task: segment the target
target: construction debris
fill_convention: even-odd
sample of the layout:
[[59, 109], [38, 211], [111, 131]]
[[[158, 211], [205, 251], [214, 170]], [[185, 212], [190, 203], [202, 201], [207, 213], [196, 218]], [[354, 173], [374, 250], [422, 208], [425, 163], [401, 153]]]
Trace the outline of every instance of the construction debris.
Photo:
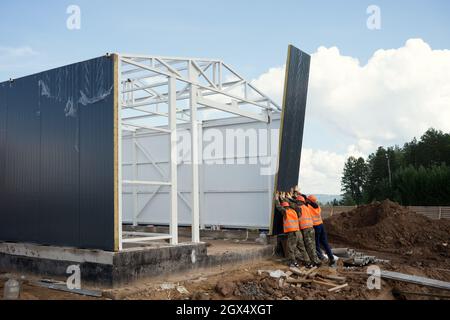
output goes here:
[[335, 292], [340, 290], [348, 286], [347, 282], [346, 284], [340, 285], [335, 287], [328, 290], [328, 292]]
[[236, 288], [236, 284], [232, 283], [234, 282], [230, 282], [223, 280], [225, 281], [220, 281], [216, 284], [215, 291], [224, 297], [226, 297], [231, 296]]
[[277, 271], [273, 271], [268, 274], [273, 278], [277, 278], [276, 279], [283, 277], [286, 277], [287, 276], [284, 272], [280, 270], [275, 270]]
[[346, 248], [337, 248], [332, 250], [333, 254], [341, 258], [345, 267], [353, 266], [360, 267], [366, 266], [375, 263], [386, 263], [390, 261], [377, 259], [375, 256], [370, 256], [352, 249]]
[[177, 290], [180, 294], [184, 294], [186, 295], [190, 294], [188, 290], [183, 286], [177, 286]]
[[290, 277], [292, 276], [287, 277], [286, 282], [292, 284], [308, 284], [313, 283], [326, 286], [335, 288], [340, 286], [346, 281], [346, 277], [341, 277], [334, 274], [330, 273], [330, 271], [325, 272], [326, 269], [320, 269], [316, 267], [309, 269], [303, 268], [290, 268], [290, 272], [298, 278]]
[[176, 288], [174, 287], [176, 287], [174, 283], [164, 283], [160, 285], [160, 289], [163, 290], [172, 290]]

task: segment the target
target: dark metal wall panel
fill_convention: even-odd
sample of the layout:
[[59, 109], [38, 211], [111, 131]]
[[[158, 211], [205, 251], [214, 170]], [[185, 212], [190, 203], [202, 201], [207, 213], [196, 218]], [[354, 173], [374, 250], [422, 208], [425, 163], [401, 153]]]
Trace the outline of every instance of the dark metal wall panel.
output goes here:
[[0, 191], [4, 194], [4, 202], [2, 203], [0, 231], [3, 239], [9, 239], [17, 241], [37, 241], [39, 236], [39, 222], [38, 218], [40, 189], [40, 113], [38, 99], [38, 92], [35, 77], [18, 79], [11, 83], [7, 88], [6, 146], [5, 155], [5, 171], [4, 190]]
[[279, 167], [277, 183], [278, 190], [283, 191], [287, 191], [298, 184], [302, 145], [305, 116], [309, 78], [310, 60], [310, 56], [295, 47], [290, 46], [287, 67], [286, 83], [281, 126], [281, 141], [279, 153]]
[[[280, 138], [278, 166], [278, 171], [275, 183], [275, 191], [289, 191], [299, 183], [299, 176], [301, 157], [303, 137], [310, 68], [310, 56], [297, 48], [291, 45], [288, 50], [288, 56], [286, 68], [286, 78], [284, 92], [283, 110], [281, 115]], [[270, 233], [274, 235], [283, 234], [283, 217], [275, 212], [275, 204], [273, 206], [270, 229]]]
[[[114, 141], [113, 137], [114, 129], [114, 112], [113, 108], [114, 100], [114, 90], [113, 86], [114, 80], [113, 59], [92, 61], [91, 69], [96, 71], [91, 72], [85, 68], [81, 73], [80, 80], [85, 89], [86, 97], [105, 97], [102, 101], [80, 106], [80, 211], [80, 245], [87, 248], [99, 248], [112, 250], [114, 243]], [[107, 238], [109, 243], [104, 243]]]
[[[6, 163], [6, 137], [7, 125], [6, 127], [7, 121], [7, 87], [8, 83], [1, 83], [0, 86], [0, 191], [5, 191], [5, 179], [6, 171], [5, 167]], [[0, 213], [0, 226], [6, 222], [6, 217]], [[0, 203], [5, 203], [5, 196], [4, 192], [0, 192]]]
[[102, 57], [41, 73], [31, 76], [0, 84], [0, 125], [5, 130], [0, 130], [0, 168], [4, 181], [0, 180], [0, 231], [0, 240], [9, 241], [32, 242], [42, 244], [84, 247], [95, 249], [114, 250], [114, 87], [114, 71], [113, 58]]
[[78, 227], [79, 223], [79, 157], [78, 136], [79, 118], [76, 111], [77, 107], [76, 100], [79, 94], [80, 90], [77, 80], [79, 76], [78, 71], [79, 65], [76, 64], [46, 72], [40, 75], [37, 80], [38, 85], [41, 121], [41, 154], [40, 207], [39, 218], [41, 222], [39, 242], [48, 244], [71, 245], [79, 241]]

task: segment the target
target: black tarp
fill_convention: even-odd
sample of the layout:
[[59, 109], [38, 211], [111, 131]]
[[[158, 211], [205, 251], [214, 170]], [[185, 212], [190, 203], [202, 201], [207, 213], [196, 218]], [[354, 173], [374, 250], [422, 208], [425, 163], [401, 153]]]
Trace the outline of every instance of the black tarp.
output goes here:
[[[302, 147], [306, 107], [308, 89], [310, 65], [310, 56], [292, 45], [290, 45], [288, 51], [288, 56], [286, 68], [286, 78], [282, 113], [281, 117], [279, 154], [278, 165], [278, 172], [276, 178], [275, 189], [279, 191], [289, 191], [298, 184]], [[281, 215], [273, 214], [272, 225], [272, 234], [278, 234], [283, 233], [283, 224]]]
[[114, 57], [101, 57], [95, 59], [59, 68], [0, 84], [0, 240], [110, 250], [114, 249]]

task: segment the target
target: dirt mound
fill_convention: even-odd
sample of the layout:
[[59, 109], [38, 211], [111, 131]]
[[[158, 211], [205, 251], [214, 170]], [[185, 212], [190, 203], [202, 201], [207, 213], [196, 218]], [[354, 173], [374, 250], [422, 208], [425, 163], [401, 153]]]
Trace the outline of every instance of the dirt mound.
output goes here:
[[406, 208], [388, 200], [359, 207], [351, 211], [337, 215], [325, 220], [325, 227], [329, 236], [331, 241], [349, 245], [359, 248], [396, 252], [400, 252], [406, 254], [417, 254], [450, 257], [450, 220], [432, 220], [424, 216], [411, 211]]

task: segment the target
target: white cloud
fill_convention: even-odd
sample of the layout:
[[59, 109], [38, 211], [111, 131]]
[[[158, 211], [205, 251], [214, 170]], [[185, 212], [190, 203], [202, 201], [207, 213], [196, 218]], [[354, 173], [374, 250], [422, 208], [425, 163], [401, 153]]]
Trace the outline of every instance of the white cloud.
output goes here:
[[303, 149], [302, 154], [302, 160], [300, 174], [300, 186], [302, 190], [307, 193], [326, 194], [339, 194], [340, 186], [340, 179], [343, 167], [346, 159], [345, 155], [342, 155], [327, 151], [321, 150]]
[[31, 65], [31, 62], [25, 59], [26, 58], [34, 57], [39, 54], [35, 50], [28, 46], [12, 47], [0, 46], [0, 68], [7, 70], [14, 70], [18, 68], [22, 68]]
[[[431, 127], [450, 132], [450, 50], [434, 50], [421, 39], [409, 39], [402, 48], [376, 51], [367, 64], [361, 65], [358, 59], [342, 55], [337, 47], [328, 48], [320, 47], [312, 56], [308, 104], [308, 116], [314, 117], [338, 136], [344, 136], [354, 141], [348, 148], [347, 154], [343, 155], [317, 150], [306, 150], [302, 162], [302, 176], [307, 187], [327, 189], [330, 184], [334, 185], [334, 193], [339, 191], [339, 182], [343, 164], [342, 159], [349, 155], [363, 156], [374, 151], [378, 145], [390, 145], [411, 140], [414, 136], [418, 137]], [[252, 82], [255, 86], [278, 101], [282, 100], [284, 77], [284, 66], [271, 69]], [[332, 167], [323, 168], [316, 164], [308, 164], [308, 161], [320, 161]]]
[[35, 55], [38, 53], [32, 49], [32, 48], [28, 46], [18, 47], [8, 47], [0, 46], [0, 59], [9, 59], [23, 57]]

